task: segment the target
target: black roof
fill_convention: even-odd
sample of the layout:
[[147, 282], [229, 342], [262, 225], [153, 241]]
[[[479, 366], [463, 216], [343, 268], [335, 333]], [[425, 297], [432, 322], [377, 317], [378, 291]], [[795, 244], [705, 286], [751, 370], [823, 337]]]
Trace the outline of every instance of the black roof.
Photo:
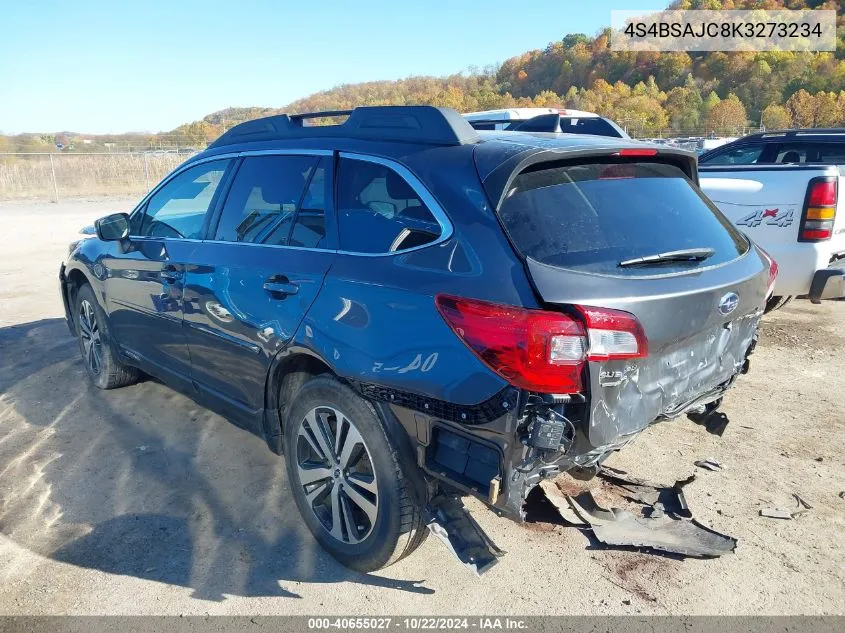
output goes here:
[[[210, 145], [210, 149], [247, 142], [315, 138], [339, 138], [378, 141], [395, 141], [433, 145], [463, 145], [478, 142], [478, 135], [466, 119], [452, 109], [429, 106], [369, 106], [347, 110], [278, 115], [251, 120], [234, 126]], [[348, 116], [342, 124], [309, 126], [304, 123], [311, 119], [339, 117]]]

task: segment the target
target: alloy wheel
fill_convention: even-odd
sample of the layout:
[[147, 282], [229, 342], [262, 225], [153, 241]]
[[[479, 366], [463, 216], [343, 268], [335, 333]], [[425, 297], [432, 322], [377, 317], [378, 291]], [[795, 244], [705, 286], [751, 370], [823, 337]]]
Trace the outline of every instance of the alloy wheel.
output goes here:
[[377, 482], [369, 450], [354, 423], [334, 407], [324, 406], [312, 409], [298, 425], [295, 460], [299, 479], [307, 504], [325, 530], [338, 541], [354, 545], [366, 539], [373, 530], [379, 510]]
[[99, 375], [102, 368], [102, 340], [99, 326], [94, 309], [89, 301], [84, 300], [80, 303], [79, 312], [79, 326], [83, 352], [86, 364], [91, 373], [95, 375]]

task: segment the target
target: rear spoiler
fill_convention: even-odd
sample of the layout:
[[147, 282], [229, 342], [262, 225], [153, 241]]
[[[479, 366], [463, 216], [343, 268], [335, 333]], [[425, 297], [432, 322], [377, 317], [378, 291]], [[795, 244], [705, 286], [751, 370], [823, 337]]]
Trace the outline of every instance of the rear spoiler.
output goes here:
[[659, 162], [668, 163], [680, 168], [689, 179], [698, 185], [697, 155], [693, 152], [664, 146], [639, 145], [633, 144], [625, 146], [615, 143], [606, 147], [561, 148], [549, 149], [534, 148], [509, 157], [483, 177], [482, 183], [495, 208], [499, 209], [515, 178], [529, 167], [542, 163], [587, 162], [591, 159], [608, 159], [629, 158], [634, 161]]

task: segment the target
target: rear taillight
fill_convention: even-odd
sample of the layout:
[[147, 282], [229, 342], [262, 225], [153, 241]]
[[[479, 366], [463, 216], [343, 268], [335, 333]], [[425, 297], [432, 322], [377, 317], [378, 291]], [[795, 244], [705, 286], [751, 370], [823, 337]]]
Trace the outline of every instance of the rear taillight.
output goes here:
[[809, 183], [799, 235], [799, 242], [812, 242], [828, 240], [832, 237], [838, 194], [838, 183], [836, 177], [819, 177], [811, 179]]
[[491, 369], [514, 386], [531, 391], [546, 393], [575, 393], [582, 390], [581, 375], [587, 361], [647, 356], [647, 342], [641, 326], [632, 314], [600, 308], [576, 306], [584, 321], [558, 312], [526, 309], [440, 294], [435, 299], [438, 310], [446, 322], [470, 349]]
[[758, 245], [757, 247], [760, 252], [768, 263], [769, 269], [768, 283], [766, 296], [767, 300], [773, 293], [776, 280], [778, 273], [778, 265], [771, 255]]
[[589, 339], [588, 360], [598, 360], [621, 359], [644, 357], [648, 355], [648, 345], [646, 336], [641, 325], [634, 315], [621, 311], [585, 306], [576, 306], [577, 310], [583, 315], [587, 325]]

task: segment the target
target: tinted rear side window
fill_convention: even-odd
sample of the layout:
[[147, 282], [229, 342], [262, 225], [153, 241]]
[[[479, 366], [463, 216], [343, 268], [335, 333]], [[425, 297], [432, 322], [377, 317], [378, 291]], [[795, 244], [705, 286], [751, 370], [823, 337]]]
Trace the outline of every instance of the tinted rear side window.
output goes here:
[[[519, 174], [498, 213], [513, 242], [523, 255], [550, 265], [593, 273], [641, 276], [683, 271], [730, 261], [748, 250], [747, 241], [677, 167], [658, 163], [596, 163], [536, 169]], [[620, 267], [618, 263], [630, 259], [690, 248], [712, 248], [716, 253], [704, 262], [667, 262], [647, 267]]]
[[441, 235], [441, 227], [417, 191], [400, 175], [389, 167], [372, 162], [343, 158], [339, 161], [337, 175], [337, 213], [341, 250], [360, 253], [384, 253], [397, 252], [434, 242]]
[[809, 142], [801, 142], [797, 143], [784, 143], [779, 146], [774, 162], [781, 164], [820, 163], [825, 164], [845, 164], [845, 143]]

